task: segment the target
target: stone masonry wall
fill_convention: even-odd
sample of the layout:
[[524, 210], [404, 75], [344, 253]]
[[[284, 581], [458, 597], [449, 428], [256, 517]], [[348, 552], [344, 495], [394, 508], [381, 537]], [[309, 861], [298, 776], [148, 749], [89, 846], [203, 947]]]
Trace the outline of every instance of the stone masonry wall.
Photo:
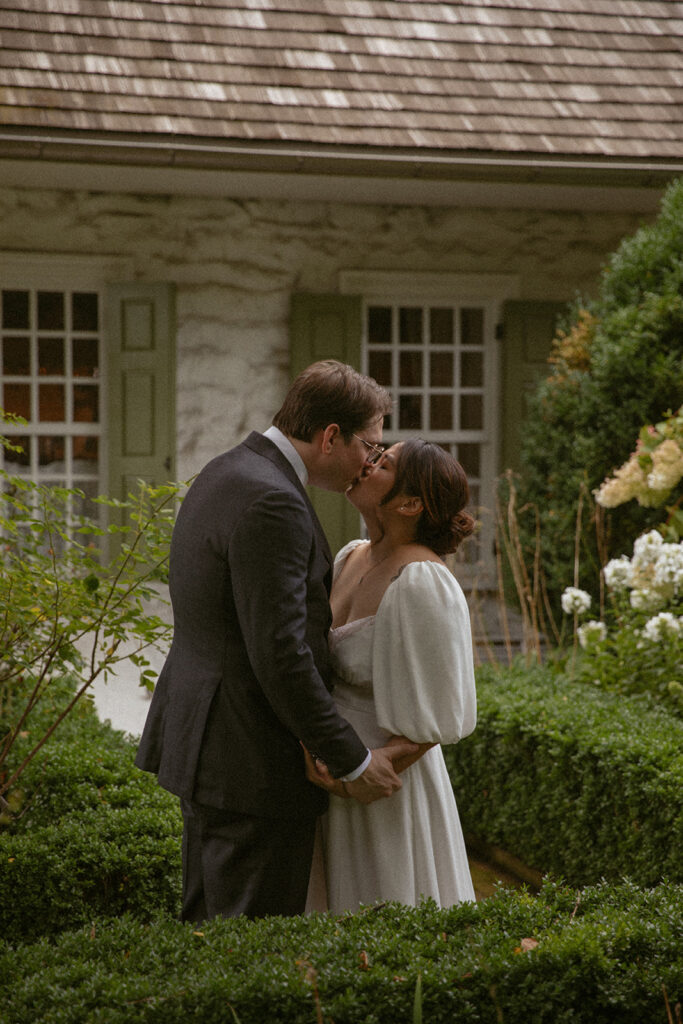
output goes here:
[[287, 386], [289, 301], [292, 291], [337, 291], [339, 270], [360, 269], [484, 274], [515, 273], [521, 276], [521, 298], [563, 300], [595, 291], [603, 259], [644, 219], [637, 214], [357, 205], [51, 191], [0, 189], [0, 251], [123, 256], [130, 260], [131, 280], [173, 281], [177, 289], [177, 377], [178, 479], [188, 478], [210, 458], [238, 440], [250, 429], [265, 429]]

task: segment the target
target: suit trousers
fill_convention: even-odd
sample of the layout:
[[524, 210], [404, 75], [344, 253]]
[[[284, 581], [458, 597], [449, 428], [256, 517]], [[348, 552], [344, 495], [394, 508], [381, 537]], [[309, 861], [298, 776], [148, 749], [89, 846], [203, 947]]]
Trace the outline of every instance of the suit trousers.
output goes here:
[[304, 912], [313, 852], [316, 818], [294, 821], [255, 817], [181, 800], [184, 823], [183, 838], [183, 890], [181, 920], [198, 924], [216, 916], [232, 917], [242, 915], [254, 918], [270, 915], [294, 916]]

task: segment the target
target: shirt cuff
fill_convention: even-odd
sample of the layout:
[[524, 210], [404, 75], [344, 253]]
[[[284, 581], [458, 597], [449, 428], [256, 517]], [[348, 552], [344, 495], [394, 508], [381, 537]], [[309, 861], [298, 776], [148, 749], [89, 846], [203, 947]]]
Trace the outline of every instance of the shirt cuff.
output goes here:
[[366, 757], [359, 767], [346, 775], [341, 777], [341, 781], [346, 782], [351, 782], [357, 779], [367, 768], [371, 761], [372, 755], [371, 751], [368, 751]]

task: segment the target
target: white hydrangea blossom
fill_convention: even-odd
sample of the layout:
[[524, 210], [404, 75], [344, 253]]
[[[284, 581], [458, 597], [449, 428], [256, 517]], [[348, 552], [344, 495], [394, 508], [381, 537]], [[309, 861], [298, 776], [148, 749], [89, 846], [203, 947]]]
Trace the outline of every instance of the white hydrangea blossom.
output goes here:
[[607, 637], [607, 629], [604, 622], [597, 620], [592, 620], [579, 626], [577, 631], [579, 642], [582, 648], [588, 649], [602, 642]]
[[656, 560], [659, 554], [659, 550], [664, 542], [661, 534], [655, 530], [651, 530], [637, 538], [634, 543], [632, 565], [637, 568], [644, 568], [653, 564]]
[[654, 568], [654, 581], [657, 586], [672, 586], [675, 593], [683, 588], [683, 541], [678, 543], [665, 543], [660, 546]]
[[631, 561], [629, 557], [625, 555], [610, 560], [604, 567], [604, 576], [607, 587], [611, 590], [620, 591], [627, 588], [631, 585], [632, 577]]
[[562, 610], [567, 614], [581, 614], [585, 612], [590, 608], [591, 602], [591, 597], [587, 592], [575, 587], [569, 587], [564, 590], [561, 599]]
[[630, 594], [630, 602], [631, 606], [635, 611], [654, 612], [662, 608], [667, 601], [667, 597], [660, 590], [650, 587], [648, 588], [634, 588]]
[[648, 621], [643, 628], [642, 633], [646, 640], [655, 643], [668, 640], [677, 639], [683, 633], [683, 617], [678, 617], [671, 613], [664, 611], [650, 619]]

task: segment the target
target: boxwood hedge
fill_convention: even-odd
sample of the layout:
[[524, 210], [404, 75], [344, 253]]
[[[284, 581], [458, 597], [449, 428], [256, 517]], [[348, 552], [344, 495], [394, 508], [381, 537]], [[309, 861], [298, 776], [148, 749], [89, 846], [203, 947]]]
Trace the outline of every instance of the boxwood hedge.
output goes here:
[[643, 885], [655, 884], [662, 879], [683, 882], [683, 722], [658, 708], [646, 698], [615, 695], [552, 674], [546, 669], [529, 670], [520, 664], [504, 673], [483, 669], [478, 674], [479, 722], [473, 735], [445, 751], [464, 830], [510, 852], [530, 866], [579, 886], [626, 876]]
[[82, 924], [101, 914], [118, 915], [128, 910], [145, 920], [161, 912], [178, 913], [181, 877], [180, 840], [182, 825], [177, 799], [159, 788], [154, 778], [134, 767], [135, 748], [122, 734], [97, 721], [94, 714], [81, 713], [67, 720], [47, 745], [45, 757], [35, 761], [22, 777], [23, 803], [19, 817], [0, 829], [0, 891], [12, 897], [0, 900], [0, 935], [26, 940]]
[[54, 1024], [130, 1024], [134, 1022], [262, 1024], [267, 1021], [384, 1024], [415, 1021], [444, 1022], [524, 1021], [581, 1024], [641, 1024], [666, 1020], [666, 1003], [672, 1008], [683, 993], [683, 887], [666, 884], [648, 892], [628, 883], [575, 890], [547, 882], [539, 896], [504, 890], [484, 901], [440, 911], [430, 902], [413, 909], [391, 904], [336, 918], [325, 914], [295, 919], [215, 920], [198, 929], [164, 918], [148, 925], [129, 914], [23, 946], [0, 945], [5, 1020], [18, 1024], [47, 1020]]

